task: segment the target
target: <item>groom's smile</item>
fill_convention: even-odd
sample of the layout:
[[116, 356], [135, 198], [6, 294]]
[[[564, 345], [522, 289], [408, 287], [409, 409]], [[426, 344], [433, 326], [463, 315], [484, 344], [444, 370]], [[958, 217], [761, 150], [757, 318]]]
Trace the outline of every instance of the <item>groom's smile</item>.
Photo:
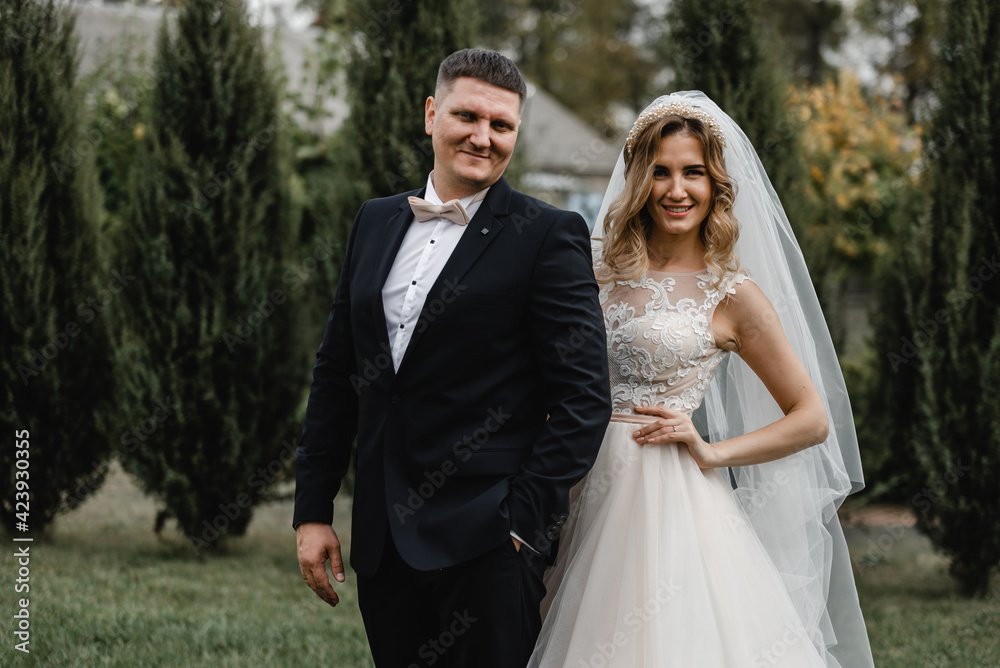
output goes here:
[[443, 201], [468, 196], [494, 184], [501, 176], [511, 158], [516, 141], [520, 119], [520, 96], [516, 93], [471, 77], [459, 77], [450, 85], [438, 90], [436, 96], [427, 98], [425, 112], [425, 131], [431, 135], [434, 149], [434, 187]]

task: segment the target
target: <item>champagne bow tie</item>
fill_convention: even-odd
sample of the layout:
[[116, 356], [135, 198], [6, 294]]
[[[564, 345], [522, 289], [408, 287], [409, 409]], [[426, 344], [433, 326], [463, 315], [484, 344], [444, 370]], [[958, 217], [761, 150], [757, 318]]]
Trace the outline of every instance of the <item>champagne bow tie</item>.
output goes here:
[[418, 221], [422, 223], [437, 217], [443, 217], [460, 226], [466, 226], [469, 222], [469, 217], [466, 209], [457, 198], [440, 205], [433, 204], [421, 198], [410, 196], [408, 200], [412, 211]]
[[[412, 211], [417, 220], [422, 223], [437, 217], [443, 217], [460, 226], [465, 226], [469, 224], [470, 218], [466, 208], [459, 199], [454, 199], [440, 205], [435, 205], [422, 198], [411, 196], [408, 199]], [[486, 189], [478, 193], [470, 205], [482, 200], [485, 196]]]

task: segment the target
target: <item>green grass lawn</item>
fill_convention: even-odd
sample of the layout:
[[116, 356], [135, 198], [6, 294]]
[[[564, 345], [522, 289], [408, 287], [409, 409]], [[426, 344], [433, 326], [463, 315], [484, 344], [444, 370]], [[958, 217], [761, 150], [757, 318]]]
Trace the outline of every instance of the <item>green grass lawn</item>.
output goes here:
[[975, 668], [1000, 666], [1000, 576], [994, 576], [990, 594], [984, 599], [969, 600], [959, 595], [954, 582], [947, 574], [948, 560], [933, 552], [928, 540], [913, 529], [902, 530], [891, 526], [848, 531], [849, 543], [856, 564], [855, 575], [877, 668]]
[[[350, 667], [372, 665], [357, 604], [352, 572], [348, 571], [348, 586], [339, 587], [342, 604], [334, 610], [318, 599], [303, 582], [297, 566], [290, 504], [273, 504], [259, 508], [245, 537], [232, 541], [222, 553], [200, 561], [177, 530], [166, 530], [162, 542], [152, 532], [155, 504], [141, 495], [124, 474], [110, 476], [101, 492], [74, 512], [58, 519], [51, 542], [31, 545], [31, 656], [14, 650], [10, 627], [16, 599], [9, 580], [16, 569], [11, 549], [5, 549], [0, 571], [2, 598], [0, 666], [36, 665], [48, 668], [104, 666], [127, 668], [182, 667]], [[338, 508], [336, 527], [343, 540], [349, 538], [349, 508], [344, 516]]]
[[[31, 544], [31, 655], [13, 650], [12, 617], [18, 596], [12, 592], [16, 563], [9, 548], [0, 561], [0, 637], [0, 666], [72, 667], [119, 666], [124, 668], [187, 667], [339, 667], [372, 666], [358, 610], [352, 573], [340, 589], [342, 604], [333, 610], [317, 599], [301, 580], [296, 563], [289, 503], [267, 505], [257, 511], [246, 537], [231, 542], [224, 552], [200, 562], [177, 531], [167, 529], [161, 542], [152, 533], [155, 504], [142, 496], [122, 473], [111, 477], [97, 496], [57, 522], [50, 542]], [[947, 562], [932, 552], [924, 539], [912, 531], [877, 528], [849, 531], [854, 554], [860, 561], [858, 583], [878, 668], [967, 667], [1000, 666], [1000, 591], [983, 602], [963, 600], [946, 574]], [[349, 538], [348, 504], [341, 504], [335, 524], [343, 540]]]

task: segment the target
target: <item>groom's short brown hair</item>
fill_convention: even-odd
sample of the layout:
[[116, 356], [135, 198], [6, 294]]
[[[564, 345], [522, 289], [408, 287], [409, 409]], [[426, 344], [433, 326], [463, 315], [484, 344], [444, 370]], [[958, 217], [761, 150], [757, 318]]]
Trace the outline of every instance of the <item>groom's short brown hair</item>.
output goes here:
[[465, 49], [452, 53], [439, 66], [435, 96], [442, 96], [456, 79], [462, 77], [470, 77], [518, 93], [522, 108], [527, 94], [526, 82], [515, 64], [510, 59], [495, 51], [478, 49]]

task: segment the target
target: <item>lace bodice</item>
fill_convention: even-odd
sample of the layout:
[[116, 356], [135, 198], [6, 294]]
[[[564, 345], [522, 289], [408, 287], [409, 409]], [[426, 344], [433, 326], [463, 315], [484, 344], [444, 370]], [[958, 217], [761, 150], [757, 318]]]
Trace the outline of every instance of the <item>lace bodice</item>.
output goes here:
[[[658, 405], [690, 413], [700, 405], [719, 365], [728, 353], [717, 347], [711, 325], [715, 309], [726, 295], [735, 293], [735, 288], [748, 277], [738, 273], [724, 281], [722, 290], [716, 289], [707, 270], [686, 273], [649, 272], [631, 281], [604, 284], [599, 294], [605, 322], [613, 409], [616, 413], [632, 414], [635, 405]], [[595, 271], [600, 272], [599, 246], [595, 246]]]

